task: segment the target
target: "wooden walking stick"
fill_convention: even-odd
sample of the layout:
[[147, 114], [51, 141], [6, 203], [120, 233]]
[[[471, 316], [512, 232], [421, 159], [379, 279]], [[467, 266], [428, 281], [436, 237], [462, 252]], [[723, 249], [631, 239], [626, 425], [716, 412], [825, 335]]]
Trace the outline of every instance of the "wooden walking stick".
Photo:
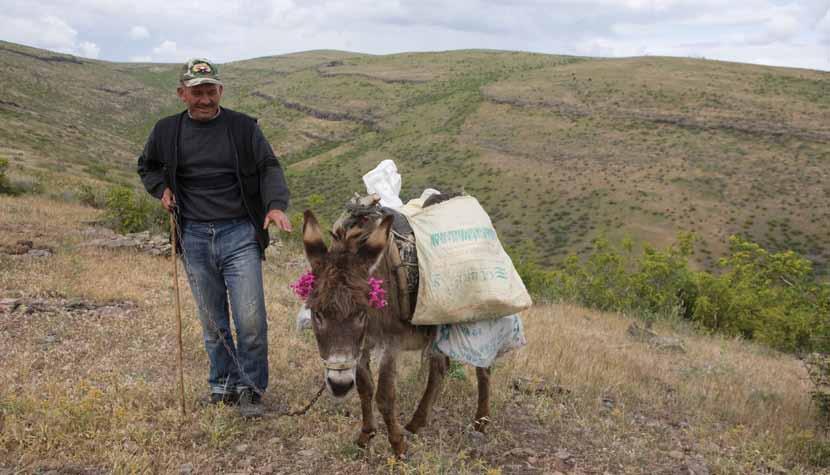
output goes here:
[[182, 416], [186, 415], [185, 394], [184, 390], [183, 367], [182, 319], [181, 314], [180, 297], [178, 275], [177, 250], [177, 236], [176, 221], [173, 213], [170, 213], [172, 254], [173, 273], [177, 326], [178, 350], [178, 362], [179, 384], [181, 408]]

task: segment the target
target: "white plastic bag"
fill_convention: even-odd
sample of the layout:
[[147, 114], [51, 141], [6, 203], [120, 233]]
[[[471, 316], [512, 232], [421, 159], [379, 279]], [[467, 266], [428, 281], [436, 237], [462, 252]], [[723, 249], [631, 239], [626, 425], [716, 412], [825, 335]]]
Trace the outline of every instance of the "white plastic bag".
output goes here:
[[500, 319], [472, 322], [440, 325], [433, 341], [433, 349], [437, 350], [453, 359], [479, 367], [486, 368], [491, 366], [496, 358], [512, 350], [525, 346], [527, 342], [523, 330], [522, 321], [518, 315], [511, 315]]
[[398, 210], [407, 217], [415, 235], [420, 277], [417, 302], [412, 324], [427, 325], [487, 320], [513, 315], [531, 306], [532, 301], [510, 258], [501, 246], [490, 218], [475, 198], [468, 196], [460, 196], [425, 208], [421, 208], [422, 200], [412, 200]]
[[394, 161], [388, 159], [382, 161], [372, 170], [363, 176], [363, 181], [369, 194], [375, 193], [381, 197], [380, 202], [381, 206], [393, 208], [401, 207], [403, 204], [399, 197], [402, 180]]
[[304, 303], [300, 309], [297, 315], [296, 320], [296, 330], [298, 333], [308, 329], [312, 329], [311, 313]]

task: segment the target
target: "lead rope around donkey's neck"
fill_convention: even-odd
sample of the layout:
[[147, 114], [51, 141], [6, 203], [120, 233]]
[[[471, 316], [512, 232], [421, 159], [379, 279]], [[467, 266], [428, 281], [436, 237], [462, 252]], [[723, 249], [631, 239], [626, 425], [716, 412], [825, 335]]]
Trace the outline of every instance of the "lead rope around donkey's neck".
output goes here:
[[[185, 407], [182, 358], [182, 346], [181, 325], [180, 306], [177, 265], [176, 259], [177, 252], [176, 243], [182, 243], [181, 250], [182, 261], [189, 276], [190, 267], [187, 250], [183, 244], [183, 232], [176, 224], [180, 219], [178, 208], [174, 206], [170, 215], [171, 225], [172, 254], [173, 258], [176, 300], [176, 308], [178, 320], [179, 344], [179, 364], [182, 413], [185, 414]], [[252, 379], [244, 370], [234, 350], [228, 344], [213, 318], [206, 318], [211, 328], [221, 341], [227, 352], [232, 358], [238, 370], [241, 377], [249, 383], [249, 387], [261, 397], [264, 395], [264, 390], [256, 386]], [[302, 409], [295, 411], [282, 411], [279, 415], [294, 416], [305, 415], [316, 402], [327, 387], [323, 381], [321, 387], [312, 399]], [[203, 301], [203, 295], [197, 281], [193, 279], [188, 279], [199, 301]], [[223, 390], [228, 391], [227, 379]]]

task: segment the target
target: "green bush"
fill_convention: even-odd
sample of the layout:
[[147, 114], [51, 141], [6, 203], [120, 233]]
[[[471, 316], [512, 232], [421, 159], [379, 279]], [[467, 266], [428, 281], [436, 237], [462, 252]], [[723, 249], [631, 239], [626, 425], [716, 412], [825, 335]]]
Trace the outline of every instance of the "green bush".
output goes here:
[[664, 250], [658, 250], [646, 245], [640, 260], [636, 262], [631, 284], [636, 300], [634, 307], [646, 312], [651, 316], [665, 316], [690, 318], [693, 305], [699, 295], [694, 280], [694, 274], [688, 267], [688, 260], [692, 253], [695, 240], [693, 234], [687, 233], [679, 236], [677, 243]]
[[116, 186], [109, 189], [106, 196], [106, 219], [110, 226], [122, 233], [132, 233], [152, 229], [160, 230], [165, 229], [168, 218], [166, 213], [160, 205], [158, 201], [144, 194], [138, 194], [129, 188], [121, 186]]
[[700, 273], [698, 279], [699, 301], [694, 310], [694, 319], [706, 327], [726, 333], [760, 341], [780, 350], [792, 352], [817, 349], [828, 350], [828, 331], [830, 286], [817, 282], [811, 262], [792, 251], [771, 253], [755, 243], [733, 236], [730, 240], [729, 255], [719, 261], [724, 272], [717, 276]]
[[720, 261], [721, 272], [692, 271], [687, 265], [695, 243], [692, 235], [684, 234], [670, 247], [659, 250], [646, 245], [641, 255], [634, 255], [631, 241], [623, 242], [621, 251], [602, 239], [596, 240], [589, 255], [583, 259], [573, 255], [568, 257], [559, 269], [548, 271], [521, 257], [513, 259], [518, 271], [529, 291], [538, 299], [550, 301], [569, 301], [600, 310], [627, 312], [647, 319], [664, 318], [680, 318], [692, 321], [705, 330], [759, 341], [779, 350], [790, 352], [813, 351], [830, 352], [830, 284], [818, 282], [810, 261], [791, 251], [771, 253], [756, 244], [734, 236], [730, 240], [729, 254]]
[[648, 318], [688, 315], [688, 302], [696, 296], [691, 270], [688, 269], [687, 261], [692, 249], [693, 239], [691, 235], [681, 237], [678, 244], [665, 250], [657, 250], [647, 246], [640, 257], [634, 255], [632, 242], [628, 239], [622, 243], [622, 250], [615, 249], [606, 239], [595, 239], [591, 253], [583, 260], [574, 255], [567, 257], [561, 268], [553, 271], [545, 271], [531, 263], [519, 260], [518, 270], [530, 292], [547, 300], [567, 300], [604, 311], [634, 312]]

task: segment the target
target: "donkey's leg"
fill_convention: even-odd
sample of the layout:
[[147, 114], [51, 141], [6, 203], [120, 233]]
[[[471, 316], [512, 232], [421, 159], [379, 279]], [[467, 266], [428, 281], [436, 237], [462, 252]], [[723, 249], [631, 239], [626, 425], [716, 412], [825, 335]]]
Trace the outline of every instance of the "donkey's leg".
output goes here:
[[474, 422], [474, 428], [480, 432], [484, 432], [485, 426], [490, 423], [489, 414], [490, 416], [489, 406], [490, 378], [491, 368], [480, 368], [476, 367], [476, 372], [478, 387], [478, 404]]
[[391, 350], [387, 349], [384, 353], [379, 367], [378, 386], [375, 396], [378, 407], [382, 415], [388, 431], [388, 439], [396, 456], [402, 456], [406, 450], [406, 444], [402, 433], [402, 429], [398, 419], [398, 412], [396, 400], [396, 374], [397, 364], [396, 360], [397, 354], [397, 350], [393, 349]]
[[357, 390], [360, 396], [362, 415], [362, 427], [357, 439], [357, 445], [361, 447], [366, 447], [371, 439], [375, 436], [377, 427], [374, 416], [373, 405], [374, 388], [372, 375], [370, 367], [370, 353], [366, 349], [362, 354], [356, 372], [356, 380]]
[[427, 385], [425, 391], [411, 420], [405, 427], [409, 432], [415, 434], [428, 423], [433, 404], [442, 387], [449, 363], [449, 358], [445, 356], [436, 353], [430, 357], [430, 367]]

